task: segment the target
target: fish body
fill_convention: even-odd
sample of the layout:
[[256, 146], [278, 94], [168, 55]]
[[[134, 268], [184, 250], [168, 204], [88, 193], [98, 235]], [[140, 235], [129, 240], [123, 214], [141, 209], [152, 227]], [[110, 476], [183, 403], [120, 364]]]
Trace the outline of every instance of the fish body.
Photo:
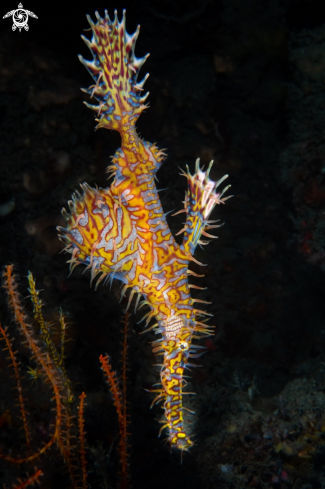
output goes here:
[[143, 319], [147, 327], [153, 317], [157, 320], [153, 328], [160, 338], [153, 343], [153, 353], [164, 355], [161, 370], [161, 384], [154, 402], [162, 401], [165, 412], [166, 421], [162, 428], [168, 427], [169, 432], [168, 439], [171, 446], [186, 451], [193, 443], [185, 428], [182, 401], [185, 382], [183, 374], [190, 357], [200, 357], [202, 347], [193, 344], [192, 339], [212, 333], [212, 327], [199, 320], [202, 315], [209, 314], [195, 308], [188, 283], [189, 263], [195, 261], [194, 254], [197, 244], [207, 244], [201, 240], [201, 234], [211, 237], [206, 231], [219, 226], [208, 220], [215, 205], [222, 203], [229, 197], [222, 197], [227, 188], [217, 193], [217, 188], [227, 175], [217, 182], [208, 179], [212, 161], [207, 172], [202, 172], [197, 159], [195, 175], [184, 173], [189, 183], [183, 211], [186, 215], [183, 243], [178, 245], [170, 231], [155, 184], [155, 176], [166, 155], [155, 145], [141, 139], [136, 132], [136, 122], [142, 111], [147, 107], [144, 102], [148, 94], [142, 96], [143, 86], [148, 74], [138, 83], [138, 73], [148, 55], [140, 59], [135, 57], [134, 50], [139, 31], [139, 27], [132, 36], [127, 33], [125, 27], [125, 10], [121, 22], [116, 15], [112, 21], [106, 11], [103, 19], [96, 11], [97, 23], [87, 16], [92, 32], [91, 40], [83, 37], [93, 56], [91, 62], [80, 57], [96, 83], [83, 91], [98, 100], [98, 105], [85, 104], [97, 113], [97, 127], [117, 130], [121, 136], [121, 146], [112, 158], [112, 164], [108, 170], [114, 177], [112, 185], [106, 189], [92, 188], [86, 183], [81, 184], [82, 194], [76, 192], [68, 203], [70, 211], [62, 210], [66, 223], [66, 228], [58, 228], [60, 239], [66, 243], [66, 251], [72, 255], [69, 261], [71, 270], [81, 263], [91, 271], [91, 282], [97, 279], [96, 288], [102, 280], [106, 282], [115, 278], [123, 282], [122, 297], [130, 288], [129, 305], [135, 293], [143, 297], [143, 301], [150, 309]]

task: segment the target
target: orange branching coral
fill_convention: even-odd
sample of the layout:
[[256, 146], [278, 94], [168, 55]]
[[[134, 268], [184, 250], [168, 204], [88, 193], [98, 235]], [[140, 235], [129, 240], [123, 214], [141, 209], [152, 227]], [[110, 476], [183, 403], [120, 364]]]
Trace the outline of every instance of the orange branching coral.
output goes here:
[[79, 451], [81, 464], [82, 478], [82, 489], [87, 489], [88, 485], [87, 484], [87, 465], [86, 458], [85, 441], [84, 418], [84, 408], [86, 395], [83, 391], [79, 397], [80, 401], [79, 408], [78, 420], [79, 434]]
[[23, 489], [29, 486], [31, 486], [35, 484], [35, 483], [39, 483], [39, 478], [43, 475], [41, 470], [38, 470], [36, 467], [35, 472], [35, 473], [24, 481], [19, 480], [19, 485], [15, 485], [11, 488], [14, 489]]
[[56, 416], [54, 433], [49, 442], [38, 451], [31, 455], [26, 457], [13, 457], [0, 455], [7, 460], [19, 464], [24, 462], [28, 462], [38, 457], [43, 453], [56, 441], [63, 448], [64, 444], [61, 438], [61, 430], [64, 405], [61, 403], [61, 393], [62, 387], [60, 379], [52, 362], [50, 357], [42, 351], [38, 341], [34, 334], [32, 327], [29, 323], [27, 316], [23, 308], [17, 288], [17, 284], [13, 272], [13, 265], [7, 266], [3, 275], [4, 281], [4, 286], [8, 295], [8, 302], [16, 323], [19, 327], [23, 338], [23, 342], [29, 349], [31, 353], [31, 357], [35, 360], [46, 383], [50, 383], [53, 391], [56, 408]]
[[60, 376], [66, 392], [66, 399], [69, 403], [73, 402], [72, 386], [67, 374], [64, 364], [64, 343], [66, 324], [61, 308], [60, 310], [59, 320], [61, 331], [61, 353], [59, 353], [53, 342], [50, 331], [50, 324], [46, 321], [44, 319], [42, 312], [42, 302], [39, 298], [39, 292], [36, 288], [36, 283], [31, 272], [29, 270], [28, 275], [29, 288], [28, 291], [30, 292], [33, 305], [34, 318], [38, 323], [40, 327], [40, 337], [44, 343]]
[[25, 403], [21, 381], [19, 373], [19, 367], [17, 359], [17, 355], [13, 348], [12, 341], [7, 334], [7, 328], [3, 329], [2, 327], [0, 323], [0, 330], [2, 337], [6, 344], [6, 346], [4, 350], [8, 351], [9, 359], [10, 357], [11, 364], [14, 370], [19, 403], [21, 416], [22, 418], [25, 435], [27, 447], [30, 448], [30, 430], [28, 426], [27, 419], [27, 412], [25, 407]]
[[[0, 458], [15, 464], [21, 464], [33, 461], [45, 453], [49, 448], [55, 444], [58, 446], [68, 470], [74, 488], [78, 487], [76, 480], [75, 469], [75, 462], [73, 454], [75, 448], [72, 442], [72, 417], [69, 410], [64, 402], [67, 398], [66, 386], [62, 379], [62, 375], [52, 356], [42, 345], [35, 333], [30, 323], [27, 315], [23, 307], [13, 269], [13, 265], [10, 265], [5, 268], [3, 275], [3, 286], [7, 293], [8, 303], [21, 336], [23, 345], [29, 350], [31, 359], [37, 366], [37, 375], [44, 383], [49, 385], [54, 403], [54, 420], [52, 433], [49, 439], [42, 447], [32, 450], [32, 454], [28, 449], [27, 454], [23, 454], [23, 450], [17, 455], [6, 455], [0, 451]], [[20, 377], [21, 377], [20, 370], [12, 344], [5, 329], [1, 327], [0, 332], [5, 342], [11, 363], [14, 369], [18, 393], [21, 416], [23, 422], [27, 446], [31, 446], [30, 432], [27, 421], [27, 415]]]
[[[104, 374], [114, 401], [114, 404], [117, 412], [118, 418], [120, 437], [120, 441], [119, 446], [121, 467], [120, 474], [120, 489], [126, 489], [128, 486], [128, 461], [127, 463], [128, 455], [127, 430], [126, 403], [123, 397], [118, 384], [116, 373], [112, 369], [108, 354], [104, 355], [100, 355], [99, 359], [101, 363], [101, 367]], [[125, 396], [126, 389], [123, 384], [123, 391]]]
[[[128, 322], [129, 314], [130, 313], [126, 312], [123, 318], [124, 333], [123, 335], [122, 352], [121, 356], [122, 372], [121, 376], [122, 382], [122, 389], [123, 411], [123, 425], [122, 438], [124, 441], [124, 449], [126, 454], [125, 456], [127, 461], [128, 453], [128, 446], [127, 442], [129, 433], [127, 431], [128, 422], [127, 405], [127, 378], [128, 364], [127, 359], [128, 341], [127, 343], [128, 335], [128, 328], [129, 324]], [[128, 475], [126, 473], [125, 477]]]
[[[5, 268], [3, 275], [3, 286], [7, 293], [8, 303], [24, 345], [30, 353], [30, 359], [37, 367], [28, 369], [34, 378], [40, 379], [49, 386], [54, 403], [53, 414], [54, 421], [49, 439], [42, 447], [34, 448], [35, 441], [31, 435], [32, 431], [28, 422], [29, 417], [26, 406], [26, 395], [23, 390], [22, 373], [17, 354], [13, 345], [13, 341], [9, 336], [7, 330], [0, 325], [0, 337], [4, 342], [10, 364], [14, 372], [14, 376], [18, 393], [18, 403], [26, 441], [26, 449], [21, 449], [18, 455], [8, 455], [0, 451], [0, 458], [13, 464], [21, 464], [31, 462], [38, 458], [56, 444], [60, 451], [69, 472], [73, 489], [84, 489], [88, 487], [87, 476], [86, 445], [84, 423], [84, 412], [86, 395], [83, 391], [79, 398], [78, 417], [77, 421], [79, 433], [78, 446], [73, 442], [75, 425], [71, 410], [74, 399], [71, 383], [63, 364], [64, 354], [65, 319], [60, 309], [59, 321], [61, 328], [61, 338], [60, 353], [56, 348], [52, 340], [50, 332], [50, 324], [45, 321], [42, 314], [42, 304], [32, 274], [28, 273], [29, 290], [33, 305], [35, 319], [40, 327], [39, 335], [37, 336], [25, 311], [18, 291], [17, 280], [13, 270], [13, 264]], [[108, 358], [101, 355], [100, 360], [114, 399], [119, 422], [121, 467], [120, 474], [120, 489], [128, 488], [128, 458], [126, 401], [127, 361], [127, 340], [128, 314], [124, 319], [124, 338], [122, 348], [122, 378], [123, 384], [122, 393], [118, 385], [116, 375], [111, 368]], [[40, 470], [35, 469], [35, 473], [24, 481], [20, 481], [15, 488], [22, 489], [37, 482], [42, 474]], [[75, 455], [79, 451], [79, 465]]]

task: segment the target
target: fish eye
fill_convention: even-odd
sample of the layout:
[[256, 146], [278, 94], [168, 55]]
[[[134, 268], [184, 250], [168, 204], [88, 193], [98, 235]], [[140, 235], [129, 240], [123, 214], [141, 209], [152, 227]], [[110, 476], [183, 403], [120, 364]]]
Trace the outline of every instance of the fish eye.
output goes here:
[[179, 348], [183, 351], [187, 350], [189, 347], [188, 343], [185, 341], [181, 341], [179, 344]]

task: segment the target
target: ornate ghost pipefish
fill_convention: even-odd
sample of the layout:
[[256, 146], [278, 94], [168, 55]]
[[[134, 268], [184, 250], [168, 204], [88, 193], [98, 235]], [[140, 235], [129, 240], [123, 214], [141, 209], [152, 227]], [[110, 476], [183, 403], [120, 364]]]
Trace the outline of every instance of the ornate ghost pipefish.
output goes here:
[[153, 343], [153, 353], [164, 355], [161, 367], [161, 386], [153, 403], [163, 401], [166, 420], [162, 428], [168, 427], [169, 432], [168, 439], [172, 447], [185, 450], [194, 444], [185, 431], [182, 399], [185, 382], [183, 375], [190, 357], [200, 357], [202, 346], [192, 344], [192, 339], [212, 334], [213, 329], [202, 320], [202, 315], [212, 316], [194, 306], [194, 302], [205, 302], [191, 298], [187, 275], [197, 275], [188, 268], [191, 261], [198, 263], [193, 257], [197, 244], [208, 244], [201, 240], [201, 235], [212, 238], [206, 231], [220, 226], [208, 219], [216, 204], [224, 203], [229, 197], [222, 197], [229, 186], [218, 192], [218, 188], [228, 175], [215, 182], [208, 178], [213, 161], [206, 172], [202, 171], [197, 160], [194, 175], [183, 172], [189, 183], [182, 212], [186, 214], [185, 226], [178, 234], [184, 232], [183, 243], [178, 245], [170, 231], [160, 201], [154, 179], [166, 155], [154, 145], [141, 139], [136, 132], [136, 122], [142, 111], [148, 107], [144, 104], [148, 94], [141, 96], [148, 73], [141, 82], [137, 81], [138, 73], [148, 56], [136, 58], [134, 51], [140, 27], [130, 36], [125, 28], [125, 10], [119, 23], [116, 10], [112, 21], [105, 10], [104, 19], [96, 12], [97, 24], [87, 16], [92, 32], [91, 40], [81, 36], [94, 56], [90, 62], [79, 56], [96, 83], [83, 91], [98, 100], [98, 105], [85, 104], [97, 113], [97, 127], [117, 130], [121, 137], [121, 146], [114, 155], [108, 170], [115, 178], [109, 189], [92, 188], [84, 182], [81, 186], [82, 194], [75, 192], [68, 204], [71, 211], [62, 210], [67, 228], [58, 228], [61, 240], [66, 243], [66, 251], [72, 255], [69, 261], [71, 272], [78, 264], [85, 264], [91, 272], [91, 284], [98, 275], [96, 286], [102, 281], [117, 279], [123, 282], [122, 298], [130, 287], [129, 306], [135, 293], [142, 297], [151, 310], [143, 318], [147, 327], [154, 316], [157, 322], [149, 328], [162, 336]]

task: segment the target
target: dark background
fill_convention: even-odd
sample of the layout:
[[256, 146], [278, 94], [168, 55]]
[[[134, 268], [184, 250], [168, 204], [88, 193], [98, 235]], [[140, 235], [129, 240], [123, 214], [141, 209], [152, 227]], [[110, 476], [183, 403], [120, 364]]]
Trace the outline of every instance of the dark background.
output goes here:
[[[216, 180], [228, 172], [234, 198], [214, 211], [214, 218], [226, 223], [217, 233], [220, 238], [195, 254], [198, 260], [208, 265], [203, 269], [195, 265], [192, 269], [206, 276], [193, 282], [209, 289], [194, 296], [213, 302], [209, 308], [217, 336], [204, 342], [209, 351], [199, 362], [203, 367], [192, 370], [188, 390], [198, 393], [185, 404], [196, 412], [191, 429], [197, 445], [182, 458], [157, 438], [162, 410], [158, 407], [148, 410], [154, 395], [145, 393], [159, 378], [149, 343], [155, 337], [141, 334], [140, 315], [130, 317], [128, 406], [130, 417], [130, 475], [133, 488], [212, 488], [325, 487], [324, 468], [324, 288], [325, 146], [324, 142], [325, 72], [325, 2], [306, 1], [143, 1], [133, 2], [80, 2], [41, 4], [23, 2], [24, 8], [33, 11], [39, 19], [29, 18], [29, 32], [11, 32], [12, 18], [0, 20], [0, 250], [1, 266], [14, 262], [23, 298], [27, 296], [26, 271], [32, 270], [42, 295], [48, 320], [54, 320], [60, 305], [72, 324], [70, 331], [71, 340], [66, 365], [77, 394], [87, 392], [86, 426], [91, 487], [117, 487], [118, 457], [118, 430], [115, 410], [98, 365], [98, 354], [108, 352], [115, 370], [120, 371], [121, 318], [126, 302], [120, 302], [120, 283], [115, 281], [112, 287], [89, 288], [89, 277], [77, 268], [70, 278], [55, 227], [63, 223], [59, 213], [81, 181], [106, 188], [106, 168], [119, 144], [119, 135], [105, 130], [94, 132], [94, 116], [82, 103], [86, 96], [79, 89], [93, 82], [76, 55], [91, 56], [79, 36], [87, 26], [86, 14], [109, 12], [127, 10], [126, 30], [131, 33], [142, 24], [135, 55], [151, 54], [141, 73], [151, 72], [145, 88], [150, 91], [150, 107], [138, 120], [139, 135], [167, 150], [168, 157], [158, 174], [158, 188], [169, 188], [160, 194], [165, 211], [181, 209], [187, 182], [177, 173], [188, 164], [192, 173], [197, 156], [205, 166], [213, 158], [212, 178]], [[2, 422], [5, 411], [19, 419], [10, 390], [10, 370], [4, 353], [1, 357], [0, 438], [2, 449], [23, 452], [16, 421]], [[31, 393], [30, 418], [36, 440], [45, 441], [50, 420], [45, 417], [51, 405], [38, 402], [37, 388], [24, 375], [30, 359], [17, 340], [25, 386]], [[36, 464], [44, 471], [41, 487], [69, 487], [60, 456], [54, 451]], [[0, 481], [11, 487], [12, 483], [33, 469], [1, 464]], [[16, 335], [3, 293], [0, 310], [2, 321]], [[182, 227], [182, 217], [167, 217], [174, 234]], [[4, 2], [1, 16], [18, 6], [10, 2]], [[24, 306], [32, 314], [27, 298]]]

